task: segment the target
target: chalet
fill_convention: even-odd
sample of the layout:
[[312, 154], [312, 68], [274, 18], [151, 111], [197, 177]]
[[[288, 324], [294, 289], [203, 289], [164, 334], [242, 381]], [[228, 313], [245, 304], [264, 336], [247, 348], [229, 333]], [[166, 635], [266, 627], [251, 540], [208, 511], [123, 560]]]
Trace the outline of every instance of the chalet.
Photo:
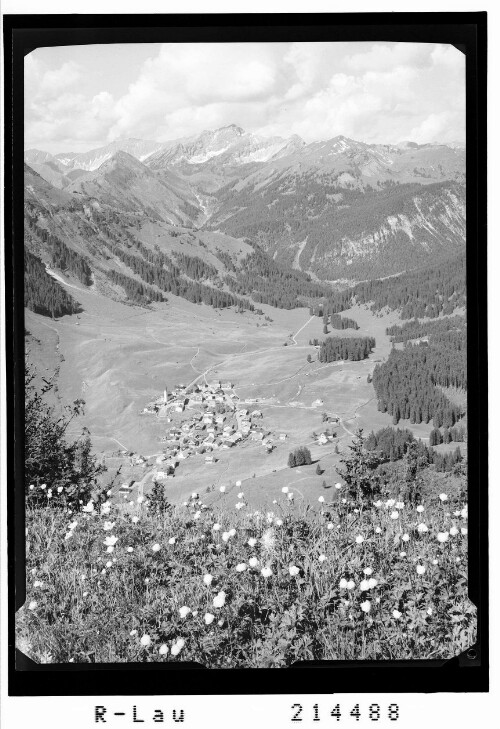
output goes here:
[[233, 388], [233, 384], [232, 383], [228, 381], [229, 382], [222, 383], [222, 386], [223, 390], [228, 390]]
[[251, 414], [252, 417], [258, 418], [262, 418], [262, 412], [259, 410], [253, 410]]
[[328, 439], [326, 433], [321, 433], [318, 438], [318, 443], [323, 445], [327, 443], [328, 441]]
[[214, 463], [215, 461], [214, 456], [212, 455], [206, 455], [205, 458], [205, 463]]
[[279, 438], [281, 441], [285, 441], [287, 438], [287, 434], [285, 433], [281, 433], [279, 434]]

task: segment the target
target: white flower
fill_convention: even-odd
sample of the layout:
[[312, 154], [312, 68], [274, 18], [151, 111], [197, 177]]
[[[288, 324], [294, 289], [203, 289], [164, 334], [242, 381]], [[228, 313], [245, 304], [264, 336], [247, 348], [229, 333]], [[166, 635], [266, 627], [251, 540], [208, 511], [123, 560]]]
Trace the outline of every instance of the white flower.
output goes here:
[[398, 519], [399, 517], [399, 512], [397, 511], [392, 511], [390, 515], [390, 518], [393, 519]]
[[[34, 489], [34, 485], [32, 483], [29, 487], [30, 490], [33, 490]], [[58, 487], [61, 488], [62, 490], [62, 487]]]
[[300, 570], [297, 566], [293, 565], [290, 565], [289, 570], [290, 576], [295, 576], [299, 574]]
[[235, 485], [237, 486], [235, 487], [240, 487], [242, 484], [241, 480], [237, 480], [239, 481], [236, 481]]
[[396, 505], [396, 509], [398, 509], [400, 510], [404, 508], [404, 502], [397, 502]]
[[332, 530], [334, 528], [334, 524], [330, 522], [330, 523], [327, 524], [327, 528], [328, 530]]
[[418, 564], [416, 568], [417, 574], [422, 575], [424, 574], [426, 570], [425, 566], [419, 565]]
[[106, 574], [106, 569], [102, 569], [101, 571], [101, 575], [102, 573], [103, 575]]
[[257, 542], [257, 540], [253, 537], [249, 539], [247, 543], [250, 547], [254, 547]]
[[379, 500], [375, 501], [377, 502], [373, 502], [375, 507], [379, 509], [382, 504], [383, 503]]
[[347, 499], [346, 498], [342, 498], [342, 503], [345, 504], [347, 503]]
[[421, 523], [417, 526], [417, 530], [419, 533], [423, 533], [428, 531], [428, 528], [425, 523]]
[[394, 499], [388, 499], [385, 504], [386, 508], [390, 508], [394, 506], [396, 502], [395, 501]]
[[288, 493], [289, 489], [287, 486], [285, 486], [281, 489], [282, 493]]
[[405, 533], [402, 537], [402, 541], [407, 542], [410, 540], [410, 536], [409, 535]]
[[322, 554], [318, 556], [318, 559], [321, 564], [322, 563], [326, 560], [326, 555]]
[[150, 580], [149, 578], [145, 578], [144, 581], [145, 584], [149, 584]]
[[131, 520], [135, 525], [139, 520], [139, 517], [137, 516], [133, 516]]
[[280, 519], [276, 519], [275, 521], [275, 525], [278, 526], [278, 527], [283, 525], [283, 521]]
[[243, 499], [244, 495], [244, 492], [240, 492], [239, 494], [238, 492], [238, 497], [239, 499]]
[[382, 531], [383, 530], [379, 527], [376, 527], [375, 529], [375, 533], [380, 534]]
[[291, 492], [289, 492], [287, 496], [289, 500], [293, 500], [294, 498], [294, 494]]
[[93, 512], [94, 510], [94, 505], [92, 500], [90, 500], [87, 505], [82, 508], [82, 511], [89, 513]]
[[172, 545], [175, 544], [176, 540], [176, 538], [175, 537], [171, 537], [170, 539], [169, 537], [168, 544]]
[[34, 610], [36, 609], [38, 605], [37, 601], [31, 601], [29, 604], [29, 610]]
[[340, 489], [342, 488], [342, 484], [340, 483], [336, 483], [335, 486], [335, 488], [339, 490]]
[[468, 509], [466, 505], [462, 510], [461, 513], [461, 517], [465, 519], [467, 518], [468, 514]]
[[190, 608], [186, 606], [182, 606], [179, 610], [180, 617], [184, 619], [191, 612]]
[[433, 565], [438, 565], [439, 563], [437, 559], [433, 559], [432, 562]]
[[134, 636], [137, 635], [138, 632], [137, 629], [134, 629], [130, 631], [130, 636]]
[[433, 612], [432, 607], [429, 607], [426, 612], [427, 612], [428, 615], [432, 615]]
[[213, 580], [213, 576], [210, 574], [205, 574], [203, 578], [203, 581], [205, 585], [210, 586]]
[[43, 490], [47, 489], [46, 488], [46, 484], [41, 484], [40, 488]]
[[325, 498], [323, 496], [319, 496], [318, 500], [320, 503], [324, 503], [325, 502]]
[[406, 556], [406, 552], [405, 551], [401, 551], [403, 552], [400, 552], [400, 557], [403, 558]]
[[192, 499], [196, 499], [198, 498], [198, 494], [197, 492], [193, 492], [191, 496]]
[[115, 522], [105, 521], [103, 528], [105, 531], [109, 531], [112, 530], [115, 525]]
[[353, 580], [349, 580], [346, 586], [348, 590], [351, 590], [355, 588], [355, 583]]
[[59, 486], [57, 489], [57, 492], [60, 493], [63, 491], [63, 486]]
[[416, 508], [417, 512], [422, 513], [424, 510], [424, 506], [422, 505], [418, 505]]
[[255, 557], [252, 557], [249, 559], [249, 563], [250, 567], [255, 568], [257, 568], [259, 564], [259, 560]]
[[229, 532], [223, 532], [222, 537], [223, 541], [226, 542], [230, 539], [230, 535]]
[[140, 642], [143, 647], [148, 647], [151, 643], [151, 639], [149, 635], [147, 634], [145, 634], [141, 637]]
[[159, 551], [160, 549], [160, 545], [157, 543], [152, 546], [152, 551], [155, 552]]
[[108, 546], [106, 550], [107, 553], [112, 553], [114, 550], [114, 546]]
[[373, 573], [373, 569], [369, 567], [368, 567], [363, 570], [363, 573], [368, 576], [372, 574]]
[[219, 608], [223, 607], [225, 603], [226, 595], [225, 591], [220, 591], [217, 595], [213, 600], [213, 603], [214, 607]]
[[185, 646], [185, 642], [184, 639], [180, 638], [172, 645], [171, 649], [171, 653], [173, 656], [177, 656], [183, 648]]
[[448, 532], [439, 532], [437, 536], [438, 541], [442, 543], [446, 542], [448, 538], [449, 534]]
[[355, 541], [358, 545], [359, 544], [363, 543], [364, 539], [365, 538], [361, 535], [357, 535], [355, 539]]
[[88, 592], [86, 591], [84, 592], [83, 593], [83, 597], [84, 597], [88, 596]]
[[395, 619], [397, 619], [401, 618], [402, 614], [401, 612], [396, 609], [394, 609], [392, 614]]
[[236, 529], [232, 528], [228, 532], [230, 536], [233, 537], [236, 535]]
[[213, 531], [219, 531], [221, 529], [221, 525], [217, 523], [215, 523], [212, 528]]
[[34, 582], [34, 586], [35, 588], [40, 587], [44, 586], [43, 585], [43, 582], [37, 580], [37, 581]]
[[134, 551], [133, 547], [129, 547], [131, 546], [127, 547], [127, 552], [132, 553]]
[[209, 625], [214, 621], [215, 617], [214, 615], [210, 613], [206, 613], [204, 616], [204, 621], [206, 625]]
[[226, 488], [225, 486], [221, 486], [219, 489], [220, 492], [223, 493], [225, 492]]
[[263, 577], [269, 577], [272, 575], [272, 571], [270, 567], [266, 567], [261, 569], [261, 573]]
[[371, 605], [370, 601], [367, 600], [360, 604], [360, 606], [361, 610], [366, 613], [370, 612], [371, 606]]
[[66, 540], [72, 537], [74, 532], [70, 531], [65, 534], [65, 540]]
[[448, 497], [446, 493], [442, 493], [439, 495], [439, 499], [443, 502], [444, 502], [448, 500]]
[[113, 562], [112, 561], [108, 561], [106, 564], [106, 568], [110, 568], [113, 564]]
[[162, 655], [166, 655], [168, 652], [168, 647], [166, 644], [162, 644], [159, 649], [159, 654]]
[[199, 519], [201, 515], [201, 511], [197, 511], [193, 516], [193, 519], [197, 520], [198, 519]]
[[242, 572], [246, 570], [246, 563], [239, 563], [235, 568], [237, 572]]
[[451, 526], [449, 533], [453, 536], [457, 535], [459, 532], [459, 531], [454, 525], [452, 528]]
[[118, 540], [117, 536], [111, 535], [110, 536], [106, 538], [103, 542], [104, 545], [107, 546], [114, 546]]
[[142, 496], [138, 496], [137, 501], [138, 504], [142, 504], [140, 503], [144, 502], [144, 497]]
[[369, 589], [370, 589], [369, 582], [366, 580], [362, 580], [359, 587], [361, 591], [365, 591]]
[[239, 510], [245, 506], [245, 503], [243, 502], [238, 502], [235, 506], [236, 509]]
[[339, 583], [339, 587], [342, 589], [346, 589], [347, 587], [347, 581], [345, 578], [341, 578], [341, 579]]
[[468, 529], [463, 527], [462, 527], [460, 531], [461, 531], [461, 534], [465, 536], [466, 535], [468, 534]]
[[76, 520], [69, 524], [68, 530], [69, 529], [71, 530], [75, 529], [78, 524], [78, 522]]

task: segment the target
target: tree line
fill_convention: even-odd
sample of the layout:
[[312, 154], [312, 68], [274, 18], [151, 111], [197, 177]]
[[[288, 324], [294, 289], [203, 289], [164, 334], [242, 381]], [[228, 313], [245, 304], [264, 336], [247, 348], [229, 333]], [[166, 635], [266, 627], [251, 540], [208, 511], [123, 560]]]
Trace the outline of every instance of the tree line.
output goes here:
[[60, 284], [48, 274], [42, 261], [25, 247], [24, 252], [24, 306], [36, 313], [53, 318], [82, 311], [80, 304], [71, 297]]
[[349, 360], [358, 361], [368, 357], [374, 348], [376, 343], [374, 337], [328, 337], [320, 346], [318, 358], [320, 362], [330, 362], [340, 360]]

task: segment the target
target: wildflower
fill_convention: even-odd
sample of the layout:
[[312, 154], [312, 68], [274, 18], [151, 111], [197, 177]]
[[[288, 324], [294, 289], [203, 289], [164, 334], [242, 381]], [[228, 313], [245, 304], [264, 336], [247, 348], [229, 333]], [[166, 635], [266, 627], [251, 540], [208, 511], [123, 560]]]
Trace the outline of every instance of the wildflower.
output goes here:
[[400, 557], [403, 558], [405, 557], [407, 553], [405, 551], [401, 551], [403, 552], [400, 552]]
[[186, 606], [182, 606], [179, 610], [180, 617], [183, 619], [186, 618], [189, 613], [190, 612], [191, 612], [190, 608]]
[[291, 492], [289, 492], [287, 496], [289, 500], [293, 500], [294, 498], [294, 494]]
[[265, 550], [270, 551], [274, 548], [275, 542], [275, 537], [273, 529], [267, 529], [263, 534], [261, 540], [263, 546]]
[[138, 516], [134, 516], [132, 517], [132, 521], [134, 524], [138, 523], [139, 519], [139, 517]]
[[339, 490], [342, 488], [342, 484], [340, 483], [336, 483], [335, 486], [336, 489]]
[[103, 528], [105, 531], [109, 531], [112, 530], [115, 525], [115, 522], [105, 521]]
[[409, 535], [405, 533], [402, 537], [402, 541], [407, 542], [410, 540], [410, 536]]
[[220, 492], [223, 493], [225, 492], [226, 488], [225, 486], [221, 486], [219, 489]]
[[102, 515], [109, 514], [111, 509], [109, 502], [105, 502], [101, 507], [100, 512]]
[[397, 511], [392, 511], [390, 515], [390, 518], [393, 519], [398, 519], [399, 517], [399, 512]]
[[366, 580], [362, 580], [359, 587], [361, 591], [367, 591], [369, 588], [370, 590], [369, 582]]
[[392, 614], [395, 619], [397, 619], [401, 618], [402, 614], [401, 612], [396, 609], [394, 609]]
[[392, 508], [395, 504], [396, 503], [394, 499], [390, 499], [388, 500], [387, 500], [385, 505], [387, 509], [388, 508]]
[[34, 582], [34, 586], [35, 588], [40, 587], [44, 586], [43, 585], [43, 582], [37, 580], [37, 581]]
[[334, 527], [333, 522], [332, 524], [331, 522], [327, 524], [327, 528], [328, 530], [332, 530]]
[[442, 493], [439, 495], [439, 499], [443, 502], [444, 502], [448, 500], [448, 497], [446, 493]]
[[369, 567], [368, 567], [363, 570], [363, 573], [368, 576], [372, 574], [373, 573], [373, 569]]
[[320, 503], [324, 503], [325, 501], [324, 497], [322, 496], [321, 495], [318, 499], [318, 500]]
[[289, 489], [287, 486], [285, 486], [281, 489], [282, 493], [288, 493]]
[[355, 508], [354, 511], [354, 513], [358, 514], [359, 513], [359, 509]]
[[249, 559], [249, 563], [250, 567], [254, 568], [258, 567], [259, 563], [259, 561], [256, 557], [252, 557]]
[[111, 535], [110, 536], [106, 538], [103, 542], [104, 545], [107, 546], [114, 546], [118, 540], [117, 536]]
[[193, 492], [191, 496], [192, 499], [196, 499], [198, 498], [198, 494], [197, 492]]
[[360, 604], [360, 607], [363, 612], [367, 613], [369, 612], [371, 608], [371, 604], [370, 601], [367, 600]]
[[160, 545], [157, 543], [155, 543], [152, 547], [152, 551], [154, 552], [158, 552], [160, 549]]
[[461, 512], [461, 517], [465, 519], [466, 519], [468, 515], [468, 511], [467, 506], [463, 508]]
[[46, 488], [46, 484], [41, 484], [40, 488], [43, 490], [47, 489]]
[[443, 543], [447, 541], [449, 535], [448, 532], [439, 532], [437, 536], [438, 541], [441, 543]]
[[101, 574], [104, 574], [102, 575], [106, 574], [106, 569], [103, 568], [101, 571]]
[[143, 647], [148, 647], [151, 643], [151, 639], [149, 635], [147, 634], [145, 634], [141, 637], [140, 642]]
[[417, 512], [422, 513], [424, 510], [424, 506], [422, 505], [418, 505], [416, 508]]
[[326, 555], [322, 554], [320, 556], [319, 554], [318, 560], [321, 564], [322, 563], [326, 560]]
[[451, 526], [449, 533], [453, 536], [457, 535], [459, 532], [459, 531], [454, 525], [452, 528]]
[[87, 505], [82, 508], [82, 512], [83, 511], [87, 513], [92, 513], [94, 510], [94, 505], [92, 500], [90, 500]]
[[426, 612], [429, 616], [432, 615], [433, 612], [432, 607], [429, 607]]
[[29, 487], [30, 490], [33, 490], [34, 489], [34, 485], [32, 483]]
[[293, 565], [290, 565], [289, 570], [290, 576], [295, 576], [299, 574], [300, 570], [297, 566]]
[[193, 519], [197, 520], [198, 519], [199, 519], [201, 515], [201, 511], [197, 511], [193, 516]]
[[416, 569], [417, 573], [417, 574], [422, 575], [425, 573], [426, 569], [423, 565], [417, 565]]
[[376, 527], [375, 529], [375, 533], [380, 534], [382, 531], [383, 530], [379, 527]]
[[149, 578], [146, 578], [145, 577], [144, 582], [146, 585], [149, 584], [150, 580]]
[[341, 578], [341, 579], [339, 583], [339, 587], [342, 589], [346, 589], [347, 587], [347, 581], [345, 578]]
[[395, 508], [400, 510], [404, 508], [404, 502], [397, 502], [395, 506], [397, 507]]
[[428, 531], [428, 528], [425, 523], [421, 523], [417, 526], [417, 530], [419, 533], [423, 533]]
[[217, 523], [215, 523], [212, 528], [213, 531], [219, 531], [221, 529], [221, 525]]
[[432, 564], [434, 565], [438, 565], [439, 563], [437, 559], [433, 559], [435, 560], [432, 560]]
[[382, 504], [383, 503], [379, 500], [378, 499], [375, 503], [374, 501], [374, 505], [376, 508], [380, 508], [380, 507]]
[[236, 535], [236, 529], [233, 528], [229, 530], [229, 534], [232, 538], [233, 537]]
[[354, 589], [355, 585], [355, 583], [353, 580], [349, 580], [346, 586], [348, 590], [350, 590]]
[[108, 546], [106, 550], [107, 553], [112, 553], [114, 550], [114, 546]]
[[134, 636], [137, 635], [138, 632], [137, 629], [134, 629], [130, 631], [130, 636]]
[[108, 561], [106, 564], [106, 568], [110, 568], [113, 564], [112, 561]]
[[170, 545], [174, 545], [176, 541], [176, 539], [175, 537], [171, 537], [170, 539], [169, 537], [168, 544]]
[[162, 655], [166, 655], [168, 652], [168, 647], [166, 644], [162, 644], [159, 649], [159, 654]]
[[134, 547], [129, 547], [131, 546], [127, 547], [127, 552], [132, 553], [134, 551], [133, 548]]
[[68, 528], [71, 530], [75, 529], [78, 524], [79, 523], [75, 520], [76, 521], [71, 522]]
[[269, 577], [272, 575], [272, 571], [270, 567], [266, 567], [261, 569], [261, 573], [263, 577]]
[[230, 539], [230, 535], [229, 532], [223, 532], [222, 537], [223, 541], [226, 542]]
[[244, 563], [239, 563], [235, 568], [237, 572], [242, 572], [246, 570], [246, 564]]
[[347, 499], [346, 498], [342, 498], [342, 503], [345, 504], [347, 503]]
[[210, 586], [213, 580], [213, 576], [210, 574], [205, 574], [203, 578], [203, 581], [205, 585]]
[[254, 547], [257, 541], [256, 539], [252, 537], [252, 538], [249, 539], [247, 543], [250, 547]]
[[213, 600], [213, 603], [214, 607], [219, 608], [223, 607], [225, 603], [226, 595], [225, 591], [220, 591], [217, 595]]
[[245, 506], [245, 503], [243, 502], [238, 502], [235, 506], [236, 509], [239, 510]]
[[364, 537], [361, 535], [357, 535], [355, 539], [355, 541], [357, 544], [361, 544], [364, 540]]
[[239, 499], [243, 499], [244, 495], [244, 492], [240, 492], [239, 494], [238, 492], [238, 497]]
[[378, 584], [378, 583], [376, 579], [375, 578], [371, 578], [368, 580], [369, 588], [372, 589]]
[[468, 529], [462, 527], [461, 530], [460, 529], [462, 535], [464, 535], [464, 536], [468, 534]]
[[174, 643], [171, 648], [171, 653], [173, 656], [177, 656], [181, 651], [185, 645], [185, 643], [184, 639], [180, 638], [174, 642]]
[[66, 540], [72, 537], [73, 536], [73, 532], [71, 531], [65, 534], [65, 540]]
[[88, 596], [88, 592], [86, 591], [84, 592], [83, 593], [83, 597], [84, 597]]
[[214, 615], [210, 613], [206, 613], [204, 616], [204, 621], [206, 625], [209, 625], [214, 621], [215, 617]]
[[277, 504], [278, 503], [276, 499], [275, 498], [272, 502], [273, 504]]
[[34, 610], [36, 609], [38, 605], [37, 601], [31, 601], [29, 604], [29, 610]]
[[456, 560], [455, 560], [457, 563], [461, 562], [461, 558], [460, 557], [456, 557]]

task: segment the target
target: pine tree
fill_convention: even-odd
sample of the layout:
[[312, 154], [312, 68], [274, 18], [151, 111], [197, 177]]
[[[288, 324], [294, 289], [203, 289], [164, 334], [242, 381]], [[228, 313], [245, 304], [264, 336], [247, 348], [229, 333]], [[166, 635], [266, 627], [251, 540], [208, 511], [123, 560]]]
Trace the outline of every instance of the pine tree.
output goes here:
[[349, 456], [342, 458], [341, 461], [344, 467], [338, 470], [339, 475], [346, 483], [348, 487], [349, 496], [358, 502], [366, 499], [370, 499], [380, 492], [380, 479], [375, 472], [376, 467], [382, 462], [377, 454], [366, 451], [362, 434], [362, 429], [357, 431], [353, 442], [349, 447], [351, 452]]

